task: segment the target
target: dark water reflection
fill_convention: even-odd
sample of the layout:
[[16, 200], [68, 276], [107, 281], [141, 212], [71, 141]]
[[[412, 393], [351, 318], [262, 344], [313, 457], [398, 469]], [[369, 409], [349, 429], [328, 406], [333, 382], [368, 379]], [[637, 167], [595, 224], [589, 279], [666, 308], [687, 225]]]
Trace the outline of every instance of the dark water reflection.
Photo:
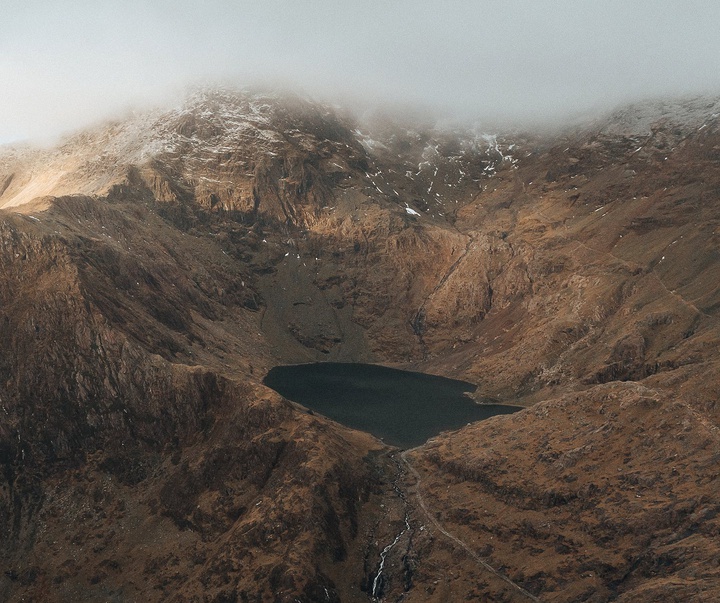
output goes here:
[[372, 433], [389, 444], [403, 448], [412, 448], [444, 430], [456, 429], [468, 423], [485, 419], [499, 414], [509, 414], [521, 409], [513, 406], [493, 404], [479, 405], [463, 394], [475, 391], [475, 386], [469, 383], [425, 374], [392, 369], [375, 365], [344, 363], [320, 363], [274, 367], [263, 381], [266, 385], [286, 397], [347, 426]]

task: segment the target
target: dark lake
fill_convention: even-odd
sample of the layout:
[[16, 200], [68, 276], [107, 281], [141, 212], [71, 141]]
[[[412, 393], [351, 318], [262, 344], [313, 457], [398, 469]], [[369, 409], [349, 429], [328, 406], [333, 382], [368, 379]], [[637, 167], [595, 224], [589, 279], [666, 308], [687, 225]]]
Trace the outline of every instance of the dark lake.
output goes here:
[[375, 365], [348, 363], [317, 363], [274, 367], [266, 377], [263, 383], [287, 398], [347, 426], [371, 433], [388, 444], [407, 449], [417, 446], [442, 431], [460, 428], [468, 423], [485, 419], [500, 414], [509, 414], [521, 409], [519, 407], [495, 404], [478, 404], [464, 394], [475, 390], [476, 386], [466, 382], [420, 373], [398, 370]]

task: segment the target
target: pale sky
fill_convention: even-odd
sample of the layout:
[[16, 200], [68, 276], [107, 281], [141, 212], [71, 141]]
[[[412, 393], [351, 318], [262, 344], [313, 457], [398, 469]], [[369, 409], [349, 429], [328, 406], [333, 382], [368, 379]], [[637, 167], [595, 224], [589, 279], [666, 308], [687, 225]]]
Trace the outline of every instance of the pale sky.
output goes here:
[[19, 139], [53, 137], [133, 107], [160, 102], [190, 85], [221, 80], [232, 84], [279, 83], [323, 100], [402, 103], [434, 109], [441, 114], [466, 118], [555, 119], [600, 108], [609, 108], [627, 100], [664, 95], [720, 93], [720, 3], [716, 0], [414, 0], [115, 0], [0, 0], [3, 9], [0, 33], [0, 143]]

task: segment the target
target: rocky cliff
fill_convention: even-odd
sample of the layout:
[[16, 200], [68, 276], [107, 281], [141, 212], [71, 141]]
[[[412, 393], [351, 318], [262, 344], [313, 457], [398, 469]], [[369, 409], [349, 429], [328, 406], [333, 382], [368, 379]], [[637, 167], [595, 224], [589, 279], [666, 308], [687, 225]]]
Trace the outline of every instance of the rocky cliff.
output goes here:
[[[0, 151], [0, 506], [0, 594], [8, 601], [363, 601], [371, 597], [382, 549], [409, 520], [410, 529], [391, 553], [376, 596], [405, 601], [490, 600], [597, 601], [716, 600], [718, 413], [718, 224], [720, 216], [720, 103], [710, 98], [640, 104], [559, 133], [493, 132], [377, 116], [364, 122], [298, 97], [212, 89], [193, 94], [177, 107], [140, 114], [70, 137], [53, 149], [16, 148]], [[480, 396], [528, 406], [528, 410], [443, 435], [400, 459], [376, 440], [313, 415], [260, 385], [264, 375], [275, 363], [325, 360], [379, 361], [477, 382]]]

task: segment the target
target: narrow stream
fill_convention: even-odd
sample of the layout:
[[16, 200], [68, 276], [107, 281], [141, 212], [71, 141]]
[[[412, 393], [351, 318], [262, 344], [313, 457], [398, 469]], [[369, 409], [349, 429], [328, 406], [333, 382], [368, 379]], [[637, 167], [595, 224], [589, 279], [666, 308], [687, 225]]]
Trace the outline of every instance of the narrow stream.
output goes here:
[[384, 548], [380, 555], [380, 561], [378, 570], [373, 581], [371, 593], [373, 600], [379, 602], [382, 598], [384, 582], [383, 577], [383, 571], [385, 567], [385, 563], [388, 555], [406, 533], [411, 531], [409, 519], [409, 507], [404, 493], [400, 488], [398, 484], [404, 472], [394, 455], [392, 458], [396, 465], [398, 470], [397, 475], [392, 485], [394, 490], [398, 497], [402, 500], [404, 508], [404, 527], [396, 536], [393, 541]]
[[[457, 429], [472, 422], [518, 411], [519, 407], [497, 404], [479, 404], [467, 395], [476, 390], [476, 386], [467, 382], [414, 372], [404, 371], [376, 365], [349, 363], [317, 363], [275, 367], [265, 376], [264, 384], [286, 397], [347, 426], [369, 432], [390, 445], [407, 450], [423, 444], [430, 438], [445, 430]], [[369, 593], [373, 601], [380, 603], [389, 585], [388, 557], [408, 533], [408, 554], [412, 544], [412, 529], [410, 523], [410, 506], [399, 484], [405, 471], [393, 453], [391, 457], [398, 469], [392, 486], [404, 509], [404, 521], [402, 527], [392, 540], [382, 549]], [[388, 520], [392, 515], [388, 513], [384, 519]]]

